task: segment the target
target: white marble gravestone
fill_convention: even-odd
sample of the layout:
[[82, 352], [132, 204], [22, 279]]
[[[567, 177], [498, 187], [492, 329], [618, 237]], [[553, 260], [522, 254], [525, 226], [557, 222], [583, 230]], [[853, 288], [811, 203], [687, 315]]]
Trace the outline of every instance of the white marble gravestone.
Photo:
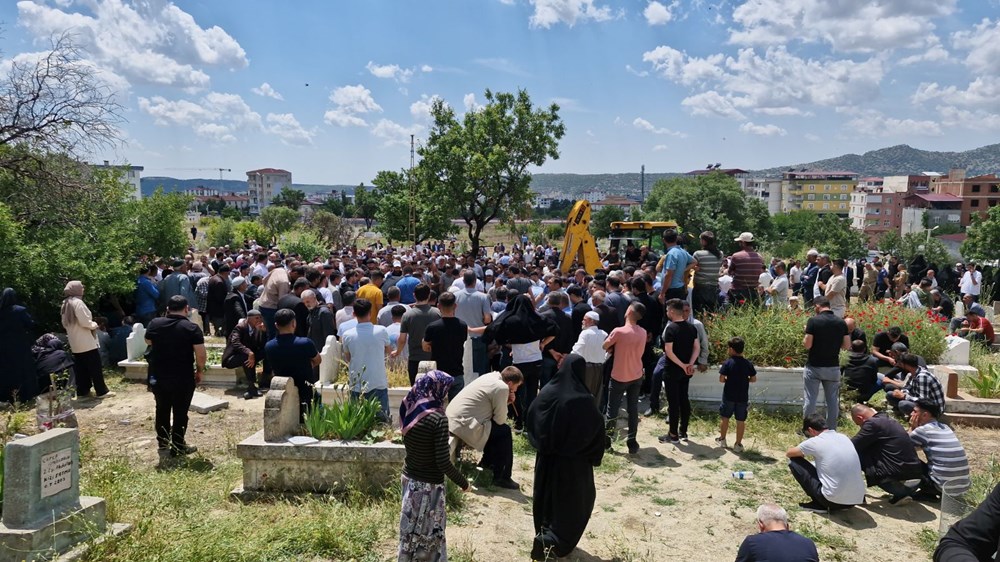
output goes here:
[[132, 328], [132, 332], [127, 338], [126, 343], [127, 361], [138, 361], [142, 360], [147, 347], [145, 340], [145, 336], [146, 330], [141, 323], [135, 323]]

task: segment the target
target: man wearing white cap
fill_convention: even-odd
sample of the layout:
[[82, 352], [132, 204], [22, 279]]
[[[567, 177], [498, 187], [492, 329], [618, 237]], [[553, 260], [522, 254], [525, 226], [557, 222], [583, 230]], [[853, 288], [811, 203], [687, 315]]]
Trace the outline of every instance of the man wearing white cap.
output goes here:
[[607, 355], [603, 345], [608, 336], [607, 332], [599, 329], [597, 325], [600, 319], [599, 313], [593, 311], [585, 312], [582, 324], [583, 329], [572, 349], [571, 353], [582, 356], [586, 363], [584, 379], [585, 385], [595, 398], [595, 404], [600, 404], [602, 390], [603, 368]]
[[731, 301], [736, 305], [754, 303], [759, 299], [757, 288], [759, 281], [759, 277], [764, 268], [763, 258], [755, 250], [754, 235], [749, 232], [744, 232], [733, 240], [740, 243], [741, 249], [732, 256], [729, 272], [733, 279]]

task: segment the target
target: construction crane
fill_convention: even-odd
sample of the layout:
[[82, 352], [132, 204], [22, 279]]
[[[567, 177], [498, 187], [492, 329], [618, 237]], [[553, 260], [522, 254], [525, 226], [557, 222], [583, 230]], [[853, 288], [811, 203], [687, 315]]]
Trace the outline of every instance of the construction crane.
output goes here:
[[223, 173], [233, 171], [229, 168], [225, 168], [220, 167], [216, 168], [166, 168], [163, 170], [174, 171], [217, 171], [219, 174], [219, 182], [220, 180], [219, 189], [220, 193], [224, 191], [223, 187]]

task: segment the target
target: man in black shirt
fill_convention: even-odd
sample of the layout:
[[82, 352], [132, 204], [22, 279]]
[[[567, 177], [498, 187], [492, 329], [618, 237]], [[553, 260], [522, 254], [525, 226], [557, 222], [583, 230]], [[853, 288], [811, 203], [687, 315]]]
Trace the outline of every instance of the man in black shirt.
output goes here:
[[547, 344], [543, 350], [542, 369], [540, 381], [543, 388], [555, 373], [557, 368], [561, 363], [563, 356], [570, 352], [576, 340], [572, 338], [573, 329], [571, 319], [563, 311], [563, 292], [553, 292], [547, 296], [548, 308], [539, 315], [547, 319], [557, 327], [555, 338]]
[[307, 337], [309, 324], [309, 309], [301, 299], [301, 296], [304, 291], [309, 289], [309, 283], [304, 277], [294, 280], [291, 292], [281, 297], [278, 301], [277, 309], [290, 309], [295, 313], [296, 323], [295, 336], [300, 337]]
[[436, 368], [452, 376], [454, 381], [449, 390], [449, 400], [453, 399], [464, 386], [464, 367], [463, 363], [465, 343], [468, 337], [468, 325], [463, 321], [455, 316], [456, 298], [453, 293], [445, 292], [438, 299], [438, 309], [442, 317], [428, 324], [425, 330], [422, 342], [422, 350], [431, 353], [432, 360], [436, 361]]
[[[652, 288], [651, 280], [644, 275], [633, 277], [631, 283], [633, 298], [644, 305], [646, 312], [637, 324], [647, 332], [647, 340], [642, 359], [644, 377], [640, 389], [640, 396], [649, 394], [651, 385], [653, 372], [658, 358], [654, 351], [655, 337], [660, 334], [664, 312], [663, 307], [655, 296], [650, 295]], [[652, 415], [651, 408], [644, 415]]]
[[948, 532], [940, 541], [934, 553], [934, 562], [974, 562], [988, 560], [1000, 549], [1000, 485], [996, 485], [992, 492], [979, 506], [974, 512], [952, 526]]
[[922, 466], [910, 437], [901, 424], [884, 413], [880, 413], [865, 404], [855, 404], [851, 410], [852, 421], [861, 428], [858, 433], [851, 439], [856, 449], [869, 486], [876, 485], [892, 495], [890, 503], [895, 504], [913, 492], [903, 483], [907, 480], [921, 478], [923, 474]]
[[892, 326], [886, 330], [877, 332], [872, 341], [872, 354], [878, 361], [878, 367], [895, 366], [895, 359], [889, 354], [893, 344], [899, 342], [909, 347], [910, 343], [908, 337], [904, 334], [899, 326]]
[[584, 299], [583, 290], [580, 285], [571, 285], [566, 291], [572, 305], [571, 318], [571, 341], [576, 342], [583, 328], [582, 324], [584, 316], [587, 312], [591, 311], [591, 308]]
[[190, 308], [186, 298], [176, 294], [167, 301], [167, 316], [153, 319], [146, 330], [146, 343], [152, 346], [148, 356], [148, 381], [155, 398], [155, 425], [158, 447], [161, 453], [168, 453], [174, 456], [191, 454], [196, 451], [195, 447], [186, 444], [185, 437], [188, 421], [188, 412], [196, 385], [201, 382], [207, 357], [202, 330], [188, 319]]
[[816, 314], [807, 320], [803, 345], [808, 351], [808, 357], [804, 372], [804, 398], [803, 414], [806, 418], [816, 412], [819, 389], [822, 385], [826, 404], [826, 414], [827, 426], [832, 429], [836, 429], [839, 416], [839, 397], [840, 377], [839, 354], [841, 349], [849, 349], [851, 344], [848, 328], [844, 320], [835, 316], [830, 308], [829, 300], [824, 296], [814, 298], [813, 303]]

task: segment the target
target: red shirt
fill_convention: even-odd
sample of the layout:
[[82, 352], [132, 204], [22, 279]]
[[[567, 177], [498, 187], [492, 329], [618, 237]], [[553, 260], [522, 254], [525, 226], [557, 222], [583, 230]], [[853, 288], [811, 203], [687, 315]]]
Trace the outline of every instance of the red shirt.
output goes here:
[[733, 279], [733, 289], [739, 290], [744, 289], [755, 289], [759, 284], [759, 277], [763, 271], [763, 259], [756, 251], [743, 251], [741, 250], [732, 256], [729, 272]]
[[623, 383], [631, 382], [641, 378], [643, 374], [642, 357], [645, 347], [647, 334], [645, 330], [637, 325], [631, 325], [627, 323], [623, 326], [616, 328], [611, 332], [606, 341], [613, 345], [609, 348], [614, 352], [614, 361], [611, 374], [613, 380]]
[[995, 336], [994, 328], [989, 320], [984, 317], [979, 317], [979, 322], [975, 323], [970, 322], [969, 328], [974, 329], [978, 329], [982, 328], [983, 332], [982, 332], [985, 339], [986, 343], [991, 344], [993, 343]]

